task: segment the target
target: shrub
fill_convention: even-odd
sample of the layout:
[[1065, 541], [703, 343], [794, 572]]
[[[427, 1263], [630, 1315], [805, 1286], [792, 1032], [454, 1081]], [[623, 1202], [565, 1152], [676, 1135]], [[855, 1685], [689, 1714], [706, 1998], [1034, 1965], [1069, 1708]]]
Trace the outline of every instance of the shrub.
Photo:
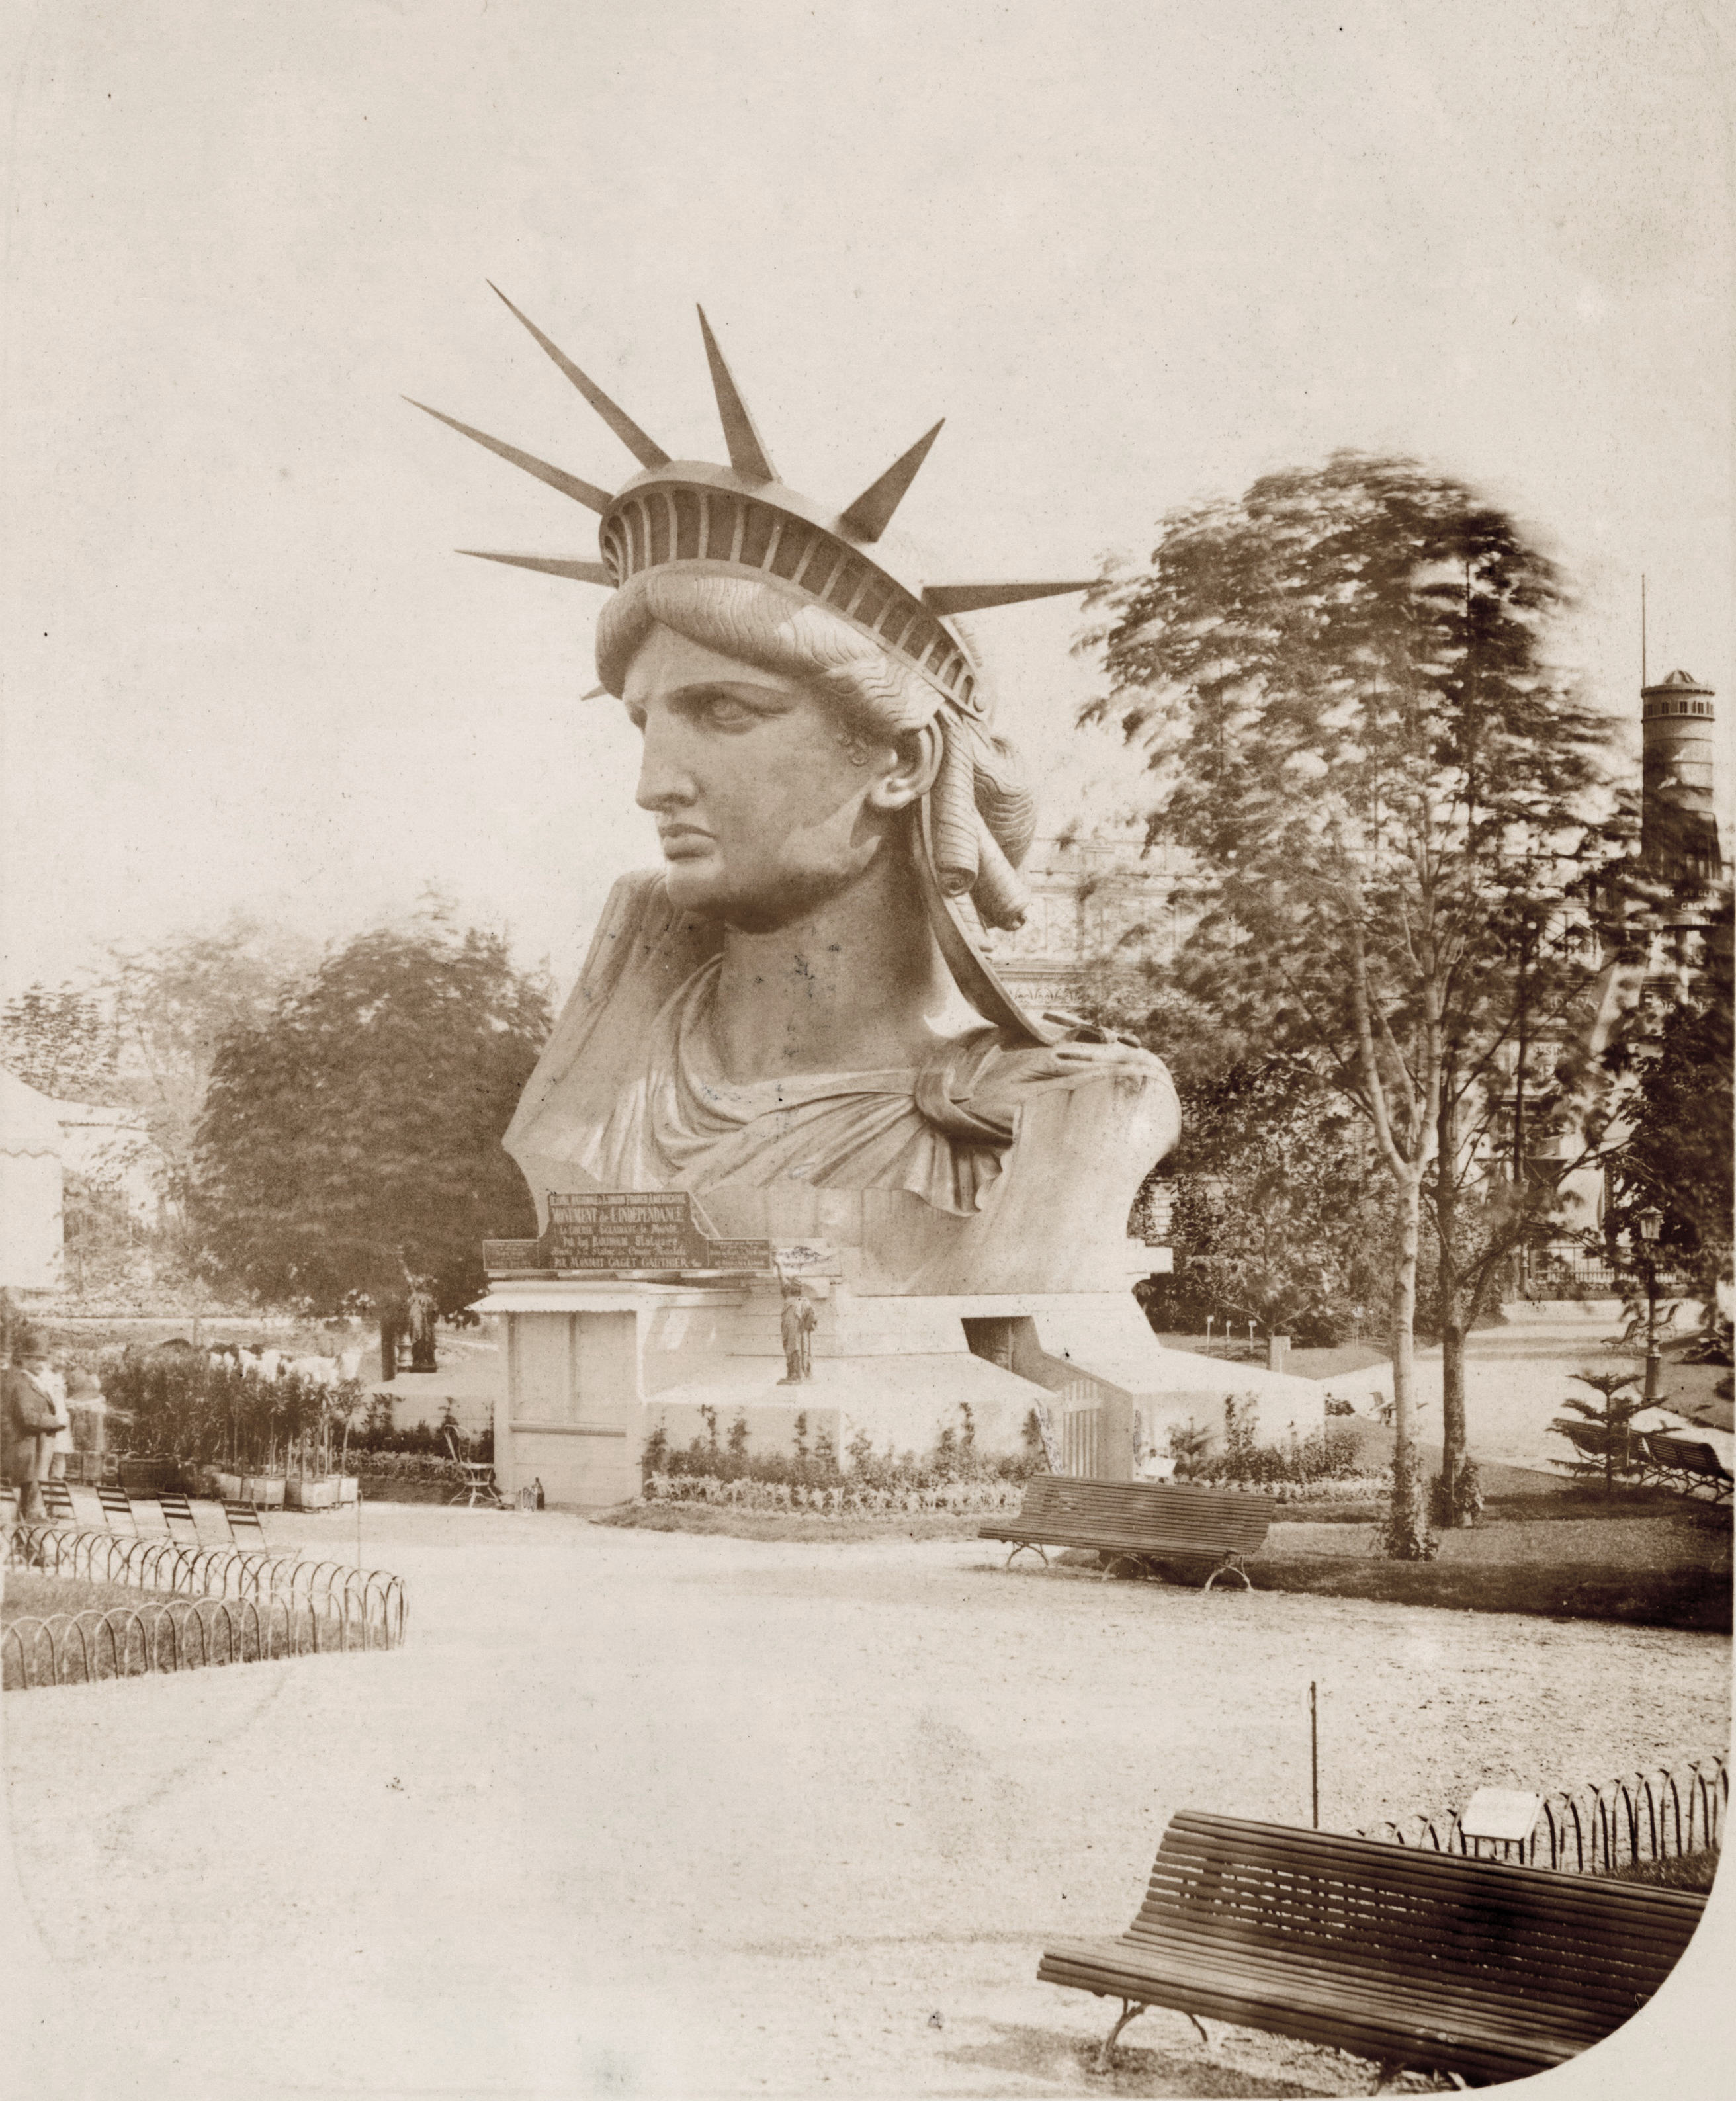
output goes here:
[[1379, 1480], [1381, 1471], [1359, 1464], [1360, 1432], [1329, 1422], [1323, 1431], [1291, 1440], [1282, 1446], [1256, 1444], [1253, 1426], [1255, 1402], [1248, 1398], [1239, 1407], [1234, 1400], [1225, 1401], [1226, 1431], [1221, 1450], [1209, 1451], [1210, 1432], [1189, 1425], [1172, 1426], [1168, 1436], [1177, 1479], [1208, 1485], [1233, 1485], [1278, 1489], [1330, 1481]]
[[[661, 1422], [649, 1434], [641, 1453], [641, 1472], [649, 1498], [653, 1480], [666, 1484], [654, 1492], [658, 1500], [682, 1500], [680, 1491], [666, 1485], [690, 1480], [726, 1486], [742, 1483], [788, 1492], [884, 1493], [889, 1496], [932, 1494], [948, 1488], [1023, 1483], [1042, 1466], [1041, 1445], [1015, 1455], [985, 1455], [976, 1448], [974, 1423], [968, 1406], [960, 1405], [961, 1422], [940, 1424], [932, 1450], [921, 1457], [913, 1452], [875, 1453], [867, 1431], [859, 1428], [848, 1445], [852, 1469], [844, 1471], [830, 1436], [822, 1429], [809, 1444], [807, 1412], [799, 1413], [793, 1424], [795, 1450], [791, 1453], [749, 1449], [744, 1419], [722, 1444], [717, 1438], [715, 1410], [701, 1409], [707, 1434], [695, 1436], [684, 1451], [672, 1446]], [[686, 1499], [715, 1500], [715, 1485]], [[750, 1502], [748, 1507], [812, 1506]], [[951, 1507], [946, 1503], [912, 1503], [908, 1507]], [[968, 1507], [1000, 1508], [999, 1502]], [[868, 1508], [854, 1502], [839, 1507]]]

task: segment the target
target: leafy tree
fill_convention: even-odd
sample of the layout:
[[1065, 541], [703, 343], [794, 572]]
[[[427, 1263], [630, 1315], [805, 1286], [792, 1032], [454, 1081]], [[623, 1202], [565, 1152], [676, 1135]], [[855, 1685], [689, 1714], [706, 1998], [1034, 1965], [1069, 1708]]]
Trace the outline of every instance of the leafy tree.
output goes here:
[[1300, 1344], [1332, 1344], [1350, 1333], [1353, 1309], [1381, 1298], [1392, 1208], [1365, 1127], [1308, 1065], [1295, 1059], [1238, 1061], [1215, 1080], [1180, 1083], [1184, 1133], [1173, 1163], [1171, 1236], [1178, 1266], [1171, 1276], [1155, 1280], [1141, 1302], [1155, 1325], [1201, 1326], [1208, 1313], [1255, 1321], [1269, 1333], [1287, 1333]]
[[0, 1060], [15, 1075], [44, 1095], [58, 1100], [111, 1104], [116, 1098], [118, 1050], [117, 1033], [113, 1018], [97, 994], [66, 984], [51, 989], [38, 981], [0, 1010]]
[[1620, 1104], [1623, 1127], [1613, 1152], [1604, 1231], [1612, 1243], [1626, 1241], [1631, 1251], [1645, 1245], [1639, 1216], [1650, 1209], [1663, 1214], [1655, 1247], [1658, 1261], [1690, 1271], [1708, 1300], [1717, 1281], [1731, 1276], [1733, 1120], [1732, 905], [1727, 893], [1706, 917], [1703, 962], [1677, 999], [1667, 1003], [1659, 1025], [1645, 1007], [1637, 1008], [1611, 1047], [1609, 1064], [1631, 1082]]
[[184, 1204], [192, 1180], [199, 1121], [219, 1046], [228, 1035], [263, 1024], [285, 990], [312, 974], [319, 953], [306, 939], [238, 912], [216, 930], [181, 931], [148, 947], [111, 949], [108, 979], [130, 1097], [140, 1111], [162, 1160], [163, 1196], [178, 1207]]
[[[1234, 1042], [1309, 1059], [1367, 1119], [1392, 1188], [1395, 1226], [1390, 1289], [1396, 1444], [1388, 1550], [1410, 1556], [1429, 1550], [1415, 1439], [1415, 1312], [1424, 1201], [1445, 1137], [1455, 1164], [1468, 1148], [1453, 1121], [1462, 1104], [1506, 1091], [1500, 1064], [1515, 1033], [1517, 927], [1558, 927], [1579, 881], [1603, 723], [1583, 710], [1545, 658], [1545, 635], [1566, 597], [1560, 575], [1509, 518], [1461, 484], [1406, 460], [1339, 453], [1324, 468], [1265, 476], [1238, 500], [1209, 502], [1171, 515], [1149, 569], [1105, 578], [1096, 590], [1109, 688], [1082, 717], [1118, 725], [1155, 774], [1147, 832], [1182, 847], [1194, 869], [1177, 979]], [[1443, 1475], [1456, 1480], [1465, 1458], [1462, 1401], [1444, 1436]], [[1521, 1175], [1520, 1203], [1536, 1201]]]
[[384, 1252], [404, 1244], [413, 1267], [435, 1276], [441, 1311], [455, 1311], [481, 1289], [480, 1241], [534, 1233], [534, 1207], [500, 1139], [549, 1028], [548, 998], [542, 984], [515, 972], [502, 940], [475, 929], [459, 934], [437, 913], [406, 931], [382, 930], [361, 936], [327, 959], [306, 985], [281, 995], [261, 1024], [231, 1029], [218, 1046], [194, 1150], [193, 1216], [219, 1271], [265, 1298], [303, 1298], [325, 1310], [373, 1285]]

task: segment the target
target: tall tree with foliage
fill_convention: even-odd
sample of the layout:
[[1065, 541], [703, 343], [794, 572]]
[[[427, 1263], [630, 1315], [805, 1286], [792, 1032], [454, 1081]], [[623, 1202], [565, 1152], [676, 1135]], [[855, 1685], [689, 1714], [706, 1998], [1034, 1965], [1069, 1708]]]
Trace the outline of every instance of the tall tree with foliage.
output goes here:
[[1152, 1280], [1140, 1299], [1153, 1325], [1198, 1329], [1213, 1315], [1225, 1325], [1252, 1320], [1265, 1332], [1287, 1334], [1302, 1346], [1330, 1345], [1351, 1338], [1357, 1312], [1383, 1298], [1392, 1201], [1371, 1157], [1367, 1129], [1310, 1067], [1296, 1058], [1238, 1061], [1209, 1080], [1181, 1080], [1182, 1137], [1163, 1177], [1174, 1197], [1169, 1231], [1177, 1265], [1172, 1275]]
[[404, 1244], [412, 1267], [435, 1276], [442, 1311], [461, 1307], [481, 1289], [480, 1244], [485, 1236], [534, 1234], [534, 1212], [518, 1170], [501, 1148], [501, 1137], [549, 1029], [549, 1001], [543, 984], [516, 971], [500, 938], [474, 929], [460, 934], [437, 913], [406, 931], [382, 930], [360, 937], [330, 958], [304, 986], [282, 995], [261, 1024], [232, 1029], [218, 1047], [197, 1136], [193, 1218], [220, 1272], [266, 1299], [303, 1299], [324, 1310], [373, 1288], [385, 1252]]
[[1620, 1077], [1619, 1127], [1610, 1154], [1610, 1196], [1603, 1223], [1606, 1237], [1637, 1250], [1645, 1245], [1639, 1217], [1650, 1210], [1661, 1214], [1654, 1253], [1659, 1263], [1688, 1272], [1709, 1300], [1717, 1282], [1731, 1277], [1734, 1150], [1733, 1074], [1732, 906], [1727, 891], [1705, 915], [1701, 962], [1659, 1019], [1643, 1004], [1634, 1010], [1612, 1044], [1608, 1063]]
[[198, 1126], [219, 1046], [228, 1036], [264, 1024], [284, 993], [311, 975], [318, 961], [318, 948], [305, 938], [238, 912], [217, 928], [177, 932], [148, 945], [112, 948], [108, 985], [129, 1096], [137, 1107], [162, 1158], [162, 1194], [179, 1211], [185, 1204], [193, 1177]]
[[53, 989], [38, 981], [7, 1002], [0, 1012], [0, 1064], [37, 1090], [56, 1100], [112, 1104], [117, 1097], [119, 1037], [113, 1013], [95, 991], [66, 984]]
[[[1177, 963], [1180, 982], [1239, 1043], [1309, 1057], [1367, 1117], [1394, 1196], [1390, 1310], [1397, 1436], [1388, 1550], [1410, 1558], [1431, 1552], [1417, 1447], [1415, 1317], [1423, 1201], [1442, 1139], [1443, 1108], [1495, 1077], [1514, 1025], [1512, 927], [1520, 914], [1558, 915], [1581, 872], [1571, 848], [1583, 832], [1604, 729], [1548, 665], [1544, 638], [1566, 599], [1560, 575], [1511, 519], [1458, 482], [1407, 460], [1339, 453], [1323, 468], [1264, 476], [1238, 500], [1206, 502], [1171, 515], [1149, 568], [1097, 587], [1109, 688], [1083, 717], [1118, 725], [1156, 775], [1147, 828], [1192, 857], [1191, 929]], [[1449, 1482], [1464, 1462], [1463, 1409], [1442, 1453]]]

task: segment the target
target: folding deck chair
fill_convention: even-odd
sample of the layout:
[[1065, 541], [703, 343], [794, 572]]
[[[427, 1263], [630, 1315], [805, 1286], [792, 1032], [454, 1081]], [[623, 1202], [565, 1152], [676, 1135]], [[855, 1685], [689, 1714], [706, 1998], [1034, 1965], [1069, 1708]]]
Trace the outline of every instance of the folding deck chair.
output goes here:
[[157, 1499], [170, 1537], [179, 1543], [196, 1546], [200, 1544], [195, 1517], [189, 1499], [183, 1493], [163, 1492]]
[[50, 1479], [38, 1484], [47, 1520], [55, 1524], [77, 1524], [77, 1515], [68, 1486], [64, 1480]]
[[138, 1537], [138, 1528], [134, 1519], [131, 1502], [126, 1490], [120, 1488], [104, 1486], [96, 1490], [104, 1524], [109, 1531], [121, 1537]]
[[140, 1538], [165, 1539], [172, 1537], [160, 1495], [144, 1492], [128, 1495], [135, 1532]]
[[257, 1506], [251, 1501], [245, 1502], [227, 1502], [222, 1506], [231, 1531], [233, 1544], [248, 1550], [266, 1550], [267, 1542]]

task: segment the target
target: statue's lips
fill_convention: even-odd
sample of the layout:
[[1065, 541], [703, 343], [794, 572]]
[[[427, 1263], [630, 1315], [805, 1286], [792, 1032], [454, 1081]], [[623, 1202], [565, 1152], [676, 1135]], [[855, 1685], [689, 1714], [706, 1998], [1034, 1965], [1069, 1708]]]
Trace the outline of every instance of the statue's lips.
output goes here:
[[712, 834], [694, 827], [678, 827], [660, 831], [660, 842], [665, 858], [670, 860], [702, 857], [715, 843]]

